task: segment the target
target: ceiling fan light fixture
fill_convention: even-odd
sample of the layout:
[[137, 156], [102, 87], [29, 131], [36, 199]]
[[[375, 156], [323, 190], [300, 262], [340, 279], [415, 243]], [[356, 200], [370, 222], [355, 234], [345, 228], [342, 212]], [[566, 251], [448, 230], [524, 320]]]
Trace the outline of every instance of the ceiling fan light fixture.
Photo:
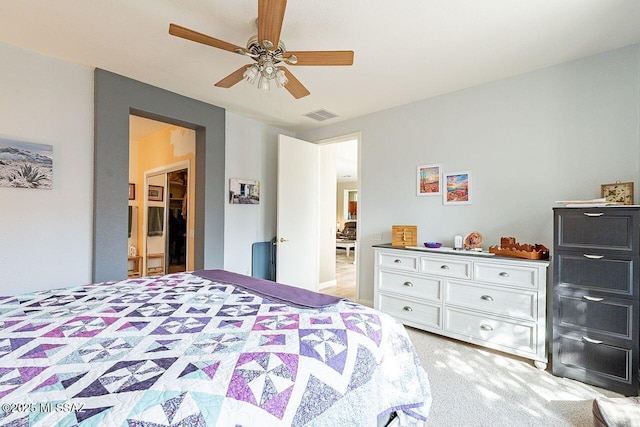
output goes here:
[[258, 81], [258, 88], [264, 90], [270, 90], [270, 86], [269, 79], [264, 76], [265, 75], [261, 74]]
[[316, 66], [348, 66], [353, 65], [353, 51], [298, 51], [288, 52], [284, 43], [280, 37], [287, 0], [258, 0], [258, 16], [256, 20], [257, 34], [249, 38], [245, 48], [172, 23], [169, 26], [169, 34], [178, 37], [251, 58], [255, 63], [242, 66], [215, 84], [216, 87], [229, 88], [243, 80], [253, 84], [257, 79], [259, 89], [270, 90], [270, 80], [275, 80], [275, 84], [280, 88], [286, 86], [287, 91], [296, 99], [310, 95], [309, 90], [286, 68], [279, 69], [283, 62], [291, 65]]
[[259, 74], [259, 70], [258, 66], [255, 64], [246, 69], [243, 75], [244, 80], [252, 84], [254, 83]]
[[261, 62], [261, 68], [263, 76], [267, 78], [268, 79], [273, 79], [276, 75], [276, 71], [277, 73], [278, 69], [270, 59], [263, 59]]

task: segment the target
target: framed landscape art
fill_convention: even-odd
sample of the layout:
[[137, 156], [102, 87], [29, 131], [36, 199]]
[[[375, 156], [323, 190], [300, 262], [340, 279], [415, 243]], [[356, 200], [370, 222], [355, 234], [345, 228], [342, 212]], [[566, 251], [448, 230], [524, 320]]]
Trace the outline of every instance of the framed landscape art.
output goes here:
[[429, 165], [423, 165], [417, 166], [417, 196], [436, 195], [440, 195], [442, 187], [442, 169], [440, 164], [433, 164]]
[[471, 204], [471, 173], [468, 171], [458, 172], [444, 173], [443, 181], [445, 186], [443, 197], [443, 205], [458, 205]]
[[50, 145], [0, 139], [0, 186], [5, 187], [39, 189], [52, 189], [53, 169], [53, 147]]

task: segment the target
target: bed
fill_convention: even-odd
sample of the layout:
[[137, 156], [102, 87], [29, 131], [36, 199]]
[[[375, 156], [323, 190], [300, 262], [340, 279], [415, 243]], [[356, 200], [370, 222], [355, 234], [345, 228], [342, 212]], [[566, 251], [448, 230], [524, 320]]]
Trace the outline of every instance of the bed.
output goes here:
[[421, 425], [427, 417], [432, 399], [427, 376], [403, 327], [384, 314], [353, 302], [220, 270], [201, 271], [94, 284], [0, 298], [0, 424], [20, 426], [244, 426], [332, 426]]

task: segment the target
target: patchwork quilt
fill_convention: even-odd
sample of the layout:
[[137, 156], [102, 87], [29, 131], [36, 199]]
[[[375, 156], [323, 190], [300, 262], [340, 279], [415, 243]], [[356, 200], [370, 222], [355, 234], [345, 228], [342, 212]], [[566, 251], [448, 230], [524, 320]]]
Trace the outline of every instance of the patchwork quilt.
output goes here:
[[375, 426], [378, 418], [397, 411], [406, 425], [421, 425], [428, 415], [431, 399], [428, 379], [402, 326], [384, 314], [347, 300], [322, 308], [297, 308], [226, 282], [207, 279], [187, 272], [163, 276], [102, 283], [0, 298], [0, 425], [21, 426], [245, 426]]

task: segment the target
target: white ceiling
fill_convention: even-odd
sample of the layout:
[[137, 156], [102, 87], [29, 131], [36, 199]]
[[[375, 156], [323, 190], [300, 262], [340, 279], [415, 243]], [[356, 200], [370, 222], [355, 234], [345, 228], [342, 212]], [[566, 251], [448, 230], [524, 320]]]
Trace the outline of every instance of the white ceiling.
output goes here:
[[[98, 67], [193, 98], [223, 107], [230, 111], [294, 131], [347, 119], [635, 43], [640, 42], [640, 0], [356, 0], [288, 1], [281, 37], [289, 50], [355, 50], [354, 66], [349, 67], [288, 67], [312, 94], [297, 101], [284, 89], [260, 90], [243, 81], [229, 89], [213, 87], [214, 83], [250, 61], [245, 57], [168, 35], [169, 23], [175, 23], [241, 46], [256, 32], [257, 0], [0, 0], [0, 41], [91, 67]], [[339, 116], [320, 124], [302, 115], [323, 108]]]

